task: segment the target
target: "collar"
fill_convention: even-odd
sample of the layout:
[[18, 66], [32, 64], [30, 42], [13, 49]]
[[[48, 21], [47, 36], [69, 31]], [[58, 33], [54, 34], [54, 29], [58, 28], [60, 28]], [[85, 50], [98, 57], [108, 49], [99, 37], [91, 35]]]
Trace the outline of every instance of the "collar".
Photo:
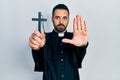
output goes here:
[[67, 31], [62, 33], [58, 33], [53, 30], [52, 33], [56, 36], [60, 37], [64, 37], [67, 32]]

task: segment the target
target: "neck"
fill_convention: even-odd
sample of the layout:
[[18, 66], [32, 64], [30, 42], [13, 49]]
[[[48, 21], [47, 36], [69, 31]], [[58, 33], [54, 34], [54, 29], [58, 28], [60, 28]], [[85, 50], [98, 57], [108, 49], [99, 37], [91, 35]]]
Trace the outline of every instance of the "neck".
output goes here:
[[55, 32], [60, 33], [65, 33], [67, 31], [65, 30], [62, 32], [58, 32], [58, 31], [54, 29]]

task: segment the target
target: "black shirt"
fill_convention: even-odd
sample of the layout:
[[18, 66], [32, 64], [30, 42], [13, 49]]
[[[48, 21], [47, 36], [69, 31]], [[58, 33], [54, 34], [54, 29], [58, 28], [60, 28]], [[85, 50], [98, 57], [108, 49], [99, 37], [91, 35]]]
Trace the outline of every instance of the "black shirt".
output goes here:
[[59, 34], [54, 31], [50, 33], [46, 33], [46, 42], [44, 46], [44, 47], [37, 51], [32, 50], [33, 56], [33, 58], [35, 62], [35, 71], [43, 71], [43, 80], [79, 80], [79, 77], [78, 68], [81, 68], [82, 61], [85, 55], [87, 46], [88, 44], [84, 46], [77, 47], [73, 45], [65, 43], [61, 43], [63, 42], [61, 41], [63, 38], [67, 38], [71, 39], [73, 36], [73, 34], [68, 32], [65, 32], [64, 36], [63, 37], [59, 37], [58, 35]]

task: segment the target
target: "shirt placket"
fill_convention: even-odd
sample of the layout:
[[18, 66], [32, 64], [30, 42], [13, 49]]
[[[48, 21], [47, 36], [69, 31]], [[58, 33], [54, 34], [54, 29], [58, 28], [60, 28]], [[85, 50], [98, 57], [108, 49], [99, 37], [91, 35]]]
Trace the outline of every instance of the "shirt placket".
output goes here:
[[60, 54], [59, 58], [60, 66], [60, 75], [59, 73], [60, 80], [64, 80], [64, 53], [63, 44], [64, 43], [60, 42]]

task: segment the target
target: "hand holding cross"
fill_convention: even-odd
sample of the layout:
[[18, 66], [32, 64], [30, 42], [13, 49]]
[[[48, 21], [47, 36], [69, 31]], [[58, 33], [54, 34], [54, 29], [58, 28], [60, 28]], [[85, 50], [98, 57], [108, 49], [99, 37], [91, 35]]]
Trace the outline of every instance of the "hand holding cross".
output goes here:
[[[38, 18], [32, 18], [32, 21], [38, 21], [38, 30], [36, 30], [32, 33], [32, 35], [29, 37], [29, 45], [33, 50], [39, 50], [42, 47], [44, 46], [45, 43], [45, 35], [44, 32], [41, 31], [41, 23], [42, 21], [47, 21], [47, 19], [41, 18], [42, 15], [41, 15], [41, 12], [38, 13]], [[43, 30], [44, 30], [44, 27]], [[44, 25], [43, 25], [44, 26]], [[39, 31], [38, 31], [39, 30]]]

